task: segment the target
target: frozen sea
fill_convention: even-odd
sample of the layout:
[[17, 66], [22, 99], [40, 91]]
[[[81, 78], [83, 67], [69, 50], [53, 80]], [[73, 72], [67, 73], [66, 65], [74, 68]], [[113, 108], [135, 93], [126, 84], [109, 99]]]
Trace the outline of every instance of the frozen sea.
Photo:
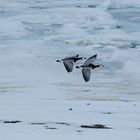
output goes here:
[[[133, 140], [140, 140], [140, 0], [134, 0], [69, 0], [0, 0], [0, 139], [5, 140], [39, 140], [74, 139], [78, 140], [87, 139], [93, 140], [94, 139], [102, 140], [106, 139]], [[69, 56], [79, 54], [82, 56], [89, 57], [98, 53], [97, 64], [104, 64], [103, 68], [95, 69], [92, 73], [90, 81], [85, 83], [82, 77], [81, 70], [74, 69], [73, 73], [67, 73], [62, 64], [56, 63], [56, 60]], [[103, 124], [112, 129], [100, 129], [81, 128], [80, 125]], [[78, 65], [82, 64], [84, 61], [78, 61]], [[11, 123], [17, 120], [21, 122]]]

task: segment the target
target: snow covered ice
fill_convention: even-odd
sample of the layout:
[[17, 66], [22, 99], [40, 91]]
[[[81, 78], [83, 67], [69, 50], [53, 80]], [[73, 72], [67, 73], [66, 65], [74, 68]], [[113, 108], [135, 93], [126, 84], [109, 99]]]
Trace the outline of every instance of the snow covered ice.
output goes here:
[[[67, 139], [85, 140], [87, 138], [91, 140], [95, 139], [102, 140], [106, 139], [133, 140], [140, 140], [140, 60], [140, 1], [138, 0], [72, 0], [6, 0], [1, 0], [0, 3], [0, 139], [5, 140], [20, 140], [24, 139], [31, 140], [44, 140], [49, 139], [53, 140], [60, 139], [64, 140]], [[92, 71], [90, 82], [85, 83], [82, 77], [81, 70], [74, 69], [72, 73], [67, 73], [63, 65], [56, 63], [56, 60], [68, 56], [79, 54], [88, 58], [97, 53], [98, 55], [97, 64], [103, 64], [105, 68], [100, 68]], [[80, 125], [94, 125], [101, 124], [112, 129], [81, 128]], [[85, 61], [78, 61], [79, 66]]]

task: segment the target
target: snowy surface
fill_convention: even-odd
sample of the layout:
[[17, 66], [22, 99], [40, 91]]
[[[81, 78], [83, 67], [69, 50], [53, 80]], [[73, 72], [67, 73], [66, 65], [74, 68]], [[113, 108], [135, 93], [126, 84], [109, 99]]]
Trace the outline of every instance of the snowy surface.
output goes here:
[[[134, 0], [70, 0], [0, 0], [0, 140], [47, 140], [45, 139], [53, 140], [59, 139], [64, 140], [68, 139], [83, 140], [87, 139], [91, 140], [95, 139], [102, 140], [108, 139], [119, 140], [140, 140], [140, 0]], [[56, 62], [56, 60], [71, 55], [79, 54], [82, 56], [89, 57], [95, 53], [99, 54], [96, 63], [104, 65], [104, 68], [95, 69], [92, 73], [90, 82], [86, 83], [82, 80], [81, 70], [75, 70], [71, 73], [67, 73], [62, 64]], [[95, 124], [102, 124], [112, 129], [81, 128], [80, 125], [93, 125]], [[5, 123], [8, 121], [21, 121], [16, 123]], [[78, 64], [82, 64], [84, 61], [78, 61]]]

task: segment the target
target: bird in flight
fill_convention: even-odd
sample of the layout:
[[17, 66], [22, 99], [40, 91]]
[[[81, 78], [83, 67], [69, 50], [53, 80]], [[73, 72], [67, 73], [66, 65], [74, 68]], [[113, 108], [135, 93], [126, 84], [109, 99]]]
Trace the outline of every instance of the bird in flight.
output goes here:
[[[79, 54], [76, 54], [78, 55], [68, 57], [64, 57], [66, 58], [60, 60], [56, 60], [56, 62], [63, 62], [64, 65], [66, 70], [68, 71], [66, 72], [72, 72], [74, 65], [75, 62], [84, 58], [84, 57], [79, 57]], [[86, 59], [87, 58], [85, 58], [85, 59]]]
[[76, 66], [76, 68], [78, 68], [82, 67], [82, 74], [85, 81], [86, 82], [88, 82], [90, 79], [91, 74], [91, 70], [96, 68], [99, 67], [103, 67], [103, 65], [96, 65], [92, 63], [96, 60], [97, 56], [97, 54], [96, 54], [92, 56], [87, 59], [84, 64], [80, 66]]

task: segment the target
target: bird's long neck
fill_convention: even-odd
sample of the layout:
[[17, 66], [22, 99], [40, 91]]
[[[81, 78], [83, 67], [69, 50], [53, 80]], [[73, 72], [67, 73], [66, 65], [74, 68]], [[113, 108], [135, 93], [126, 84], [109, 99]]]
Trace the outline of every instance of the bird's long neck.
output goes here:
[[75, 62], [82, 59], [82, 57], [77, 57], [79, 58], [74, 58], [74, 62]]
[[92, 69], [96, 69], [94, 68], [100, 67], [100, 65], [92, 65]]

